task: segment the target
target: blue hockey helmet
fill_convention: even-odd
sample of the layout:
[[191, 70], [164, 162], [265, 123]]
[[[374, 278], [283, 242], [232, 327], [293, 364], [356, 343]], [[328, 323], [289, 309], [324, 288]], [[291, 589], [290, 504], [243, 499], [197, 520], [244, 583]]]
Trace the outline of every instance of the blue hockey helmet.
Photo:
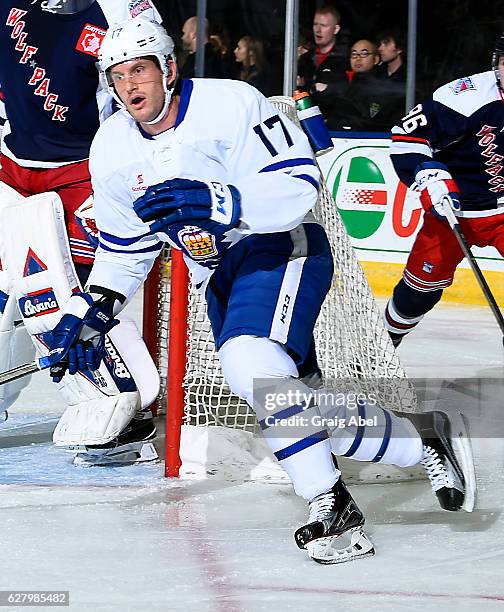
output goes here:
[[501, 33], [496, 40], [494, 47], [492, 58], [492, 69], [494, 70], [498, 86], [504, 92], [504, 85], [501, 81], [499, 67], [499, 61], [502, 56], [504, 56], [504, 33]]
[[41, 3], [42, 10], [58, 14], [64, 14], [68, 15], [82, 12], [86, 10], [94, 4], [95, 0], [43, 0]]

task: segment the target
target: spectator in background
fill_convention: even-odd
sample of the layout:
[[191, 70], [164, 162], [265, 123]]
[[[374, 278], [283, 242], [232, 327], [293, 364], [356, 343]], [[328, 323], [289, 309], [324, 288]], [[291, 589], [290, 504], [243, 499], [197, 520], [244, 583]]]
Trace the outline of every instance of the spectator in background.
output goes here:
[[[336, 8], [329, 6], [324, 6], [317, 9], [313, 21], [313, 32], [315, 43], [315, 48], [309, 52], [302, 54], [298, 62], [298, 73], [297, 84], [298, 88], [307, 91], [312, 94], [325, 90], [329, 83], [343, 86], [347, 83], [345, 71], [347, 63], [337, 48], [337, 35], [340, 31], [340, 15]], [[321, 99], [316, 101], [324, 114], [324, 101]]]
[[304, 54], [312, 51], [314, 47], [313, 44], [308, 37], [301, 33], [300, 32], [298, 40], [297, 54], [298, 60]]
[[211, 33], [209, 36], [209, 42], [213, 45], [214, 51], [220, 59], [222, 76], [224, 78], [235, 78], [236, 76], [235, 58], [231, 48], [231, 39], [228, 31], [224, 25], [217, 24], [211, 27]]
[[376, 67], [379, 61], [379, 57], [376, 45], [368, 39], [357, 40], [351, 48], [350, 57], [350, 62], [351, 70], [347, 74], [350, 84], [356, 74], [376, 73]]
[[379, 68], [379, 74], [394, 81], [406, 83], [406, 63], [405, 59], [406, 41], [406, 37], [402, 31], [390, 29], [382, 32], [377, 38], [378, 42], [378, 50], [381, 61]]
[[238, 42], [234, 52], [236, 61], [241, 66], [238, 75], [238, 79], [246, 82], [253, 86], [266, 96], [273, 95], [271, 80], [271, 74], [265, 61], [264, 48], [263, 42], [259, 39], [251, 36], [243, 36]]
[[363, 39], [357, 41], [352, 45], [350, 55], [350, 63], [352, 70], [348, 72], [349, 81], [344, 89], [335, 89], [329, 83], [323, 93], [327, 99], [326, 112], [326, 119], [329, 129], [336, 130], [373, 131], [388, 132], [394, 123], [402, 116], [404, 105], [403, 89], [402, 85], [387, 81], [378, 75], [377, 66], [379, 59], [376, 45], [371, 40]]
[[[186, 20], [183, 25], [182, 32], [182, 44], [184, 51], [188, 54], [184, 63], [180, 70], [180, 78], [193, 78], [196, 76], [195, 71], [195, 67], [197, 44], [197, 17], [193, 16]], [[205, 18], [204, 37], [204, 55], [205, 61], [204, 72], [204, 76], [210, 78], [222, 78], [221, 60], [219, 56], [215, 51], [213, 46], [209, 41], [209, 22]]]

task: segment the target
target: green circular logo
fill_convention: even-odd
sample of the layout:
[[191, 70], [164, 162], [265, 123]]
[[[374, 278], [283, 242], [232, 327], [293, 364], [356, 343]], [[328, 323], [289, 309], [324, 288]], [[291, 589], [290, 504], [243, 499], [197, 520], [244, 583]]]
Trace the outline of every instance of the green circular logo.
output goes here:
[[387, 202], [387, 192], [385, 180], [378, 166], [372, 159], [362, 156], [346, 157], [346, 159], [337, 172], [332, 189], [332, 193], [342, 219], [350, 236], [359, 239], [367, 238], [376, 232], [380, 226], [385, 215]]

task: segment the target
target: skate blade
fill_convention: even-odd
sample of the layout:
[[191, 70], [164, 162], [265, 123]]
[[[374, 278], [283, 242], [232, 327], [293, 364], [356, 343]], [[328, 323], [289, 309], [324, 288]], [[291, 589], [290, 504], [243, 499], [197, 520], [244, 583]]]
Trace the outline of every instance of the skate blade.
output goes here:
[[73, 462], [74, 466], [83, 467], [122, 466], [155, 461], [159, 459], [158, 454], [154, 446], [151, 442], [136, 442], [118, 447], [113, 449], [106, 449], [99, 451], [95, 450], [79, 453], [75, 457]]
[[[361, 528], [357, 527], [340, 536], [336, 536], [316, 539], [308, 543], [306, 547], [309, 557], [316, 562], [320, 564], [334, 564], [341, 563], [367, 556], [375, 555], [375, 550], [374, 545]], [[344, 538], [350, 536], [350, 543], [348, 546], [341, 548]]]
[[467, 419], [461, 412], [459, 414], [461, 422], [457, 423], [458, 427], [456, 431], [456, 436], [452, 430], [452, 443], [455, 454], [460, 463], [464, 475], [465, 485], [465, 490], [464, 501], [461, 508], [467, 512], [471, 512], [475, 509], [477, 498], [477, 486], [473, 455], [471, 442], [469, 434], [469, 428]]

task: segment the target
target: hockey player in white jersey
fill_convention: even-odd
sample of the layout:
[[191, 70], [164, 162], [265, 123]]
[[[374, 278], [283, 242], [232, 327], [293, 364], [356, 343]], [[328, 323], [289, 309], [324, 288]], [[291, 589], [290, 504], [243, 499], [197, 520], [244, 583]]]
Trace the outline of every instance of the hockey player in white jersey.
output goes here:
[[[197, 288], [205, 295], [220, 363], [230, 388], [253, 407], [269, 446], [293, 482], [295, 492], [309, 502], [309, 521], [295, 533], [296, 543], [320, 563], [336, 563], [375, 552], [362, 527], [365, 519], [343, 482], [333, 456], [338, 455], [405, 466], [423, 463], [444, 509], [473, 509], [475, 486], [471, 455], [467, 441], [450, 436], [450, 422], [441, 412], [420, 417], [420, 435], [409, 420], [362, 402], [358, 414], [376, 418], [378, 435], [359, 427], [347, 429], [344, 437], [320, 424], [324, 416], [347, 418], [351, 406], [319, 406], [311, 400], [266, 403], [263, 390], [274, 391], [274, 397], [306, 397], [313, 392], [300, 378], [300, 373], [314, 373], [313, 328], [333, 275], [332, 257], [325, 231], [310, 212], [316, 201], [319, 173], [305, 135], [252, 87], [242, 82], [206, 79], [178, 80], [172, 42], [160, 25], [141, 19], [111, 28], [100, 51], [100, 72], [123, 109], [102, 124], [93, 142], [90, 159], [100, 244], [89, 280], [89, 293], [106, 287], [116, 301], [105, 308], [86, 292], [71, 297], [61, 322], [55, 327], [48, 362], [58, 374], [67, 366], [59, 360], [66, 355], [81, 368], [95, 367], [101, 356], [101, 337], [114, 323], [114, 316], [142, 283], [164, 242], [183, 252]], [[281, 421], [294, 416], [302, 416], [306, 424], [286, 430]]]
[[[0, 166], [0, 372], [33, 359], [33, 343], [42, 355], [47, 351], [45, 333], [54, 327], [61, 315], [59, 307], [86, 282], [93, 260], [96, 240], [91, 203], [91, 183], [88, 165], [90, 144], [101, 120], [112, 112], [112, 97], [99, 86], [96, 61], [100, 44], [110, 23], [143, 14], [161, 20], [151, 0], [15, 0], [6, 0], [0, 4], [0, 116], [5, 102], [7, 118], [2, 135]], [[134, 459], [143, 444], [118, 450], [117, 445], [154, 436], [155, 430], [148, 406], [156, 396], [158, 385], [157, 371], [133, 322], [123, 319], [119, 327], [113, 330], [107, 340], [107, 359], [97, 372], [81, 372], [76, 376], [67, 376], [59, 383], [67, 409], [55, 429], [54, 440], [57, 445], [87, 447], [81, 458], [86, 461], [105, 454], [117, 461]], [[0, 387], [0, 411], [1, 415], [15, 400], [26, 379]], [[153, 457], [153, 446], [148, 442], [143, 458]]]

